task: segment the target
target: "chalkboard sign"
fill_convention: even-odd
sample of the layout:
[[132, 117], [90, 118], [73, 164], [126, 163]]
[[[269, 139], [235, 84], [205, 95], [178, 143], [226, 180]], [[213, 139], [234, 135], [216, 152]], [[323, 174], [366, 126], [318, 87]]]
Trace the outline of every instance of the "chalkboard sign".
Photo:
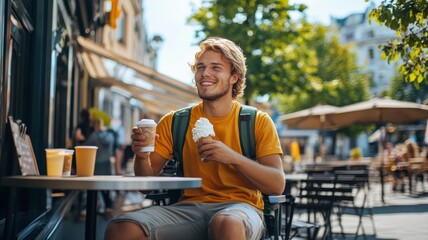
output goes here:
[[30, 175], [40, 175], [38, 170], [37, 163], [31, 141], [30, 137], [26, 133], [26, 127], [24, 123], [13, 121], [13, 117], [9, 117], [9, 121], [14, 142], [20, 167], [21, 173], [23, 176]]

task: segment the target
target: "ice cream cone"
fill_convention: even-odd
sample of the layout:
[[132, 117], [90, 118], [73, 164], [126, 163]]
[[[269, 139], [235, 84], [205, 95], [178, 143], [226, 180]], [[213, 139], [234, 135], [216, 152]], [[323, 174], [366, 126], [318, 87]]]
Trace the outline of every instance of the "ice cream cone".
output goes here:
[[204, 137], [200, 137], [198, 140], [198, 142], [204, 139], [213, 139], [213, 137], [209, 135], [209, 136]]
[[[203, 139], [212, 139], [215, 135], [214, 129], [212, 124], [210, 123], [208, 119], [201, 117], [201, 118], [197, 120], [193, 129], [192, 130], [192, 134], [194, 142], [198, 143]], [[201, 160], [204, 161], [205, 158], [201, 156]]]
[[194, 142], [198, 142], [201, 138], [211, 137], [211, 138], [215, 136], [215, 134], [213, 126], [209, 121], [208, 119], [204, 118], [201, 117], [201, 118], [197, 120], [193, 129], [192, 130], [192, 134]]

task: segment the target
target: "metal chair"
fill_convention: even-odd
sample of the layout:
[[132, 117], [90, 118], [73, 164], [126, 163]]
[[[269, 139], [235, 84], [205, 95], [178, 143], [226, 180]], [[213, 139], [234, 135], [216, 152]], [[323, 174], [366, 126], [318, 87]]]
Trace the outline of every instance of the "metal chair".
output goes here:
[[[286, 195], [270, 195], [268, 196], [264, 196], [264, 205], [265, 203], [264, 211], [265, 227], [266, 229], [264, 234], [263, 239], [273, 239], [277, 240], [281, 238], [281, 229], [282, 217], [284, 205], [287, 201]], [[285, 215], [285, 219], [289, 216]]]
[[293, 225], [298, 232], [293, 235], [300, 234], [302, 229], [306, 231], [306, 238], [311, 239], [317, 239], [318, 232], [322, 227], [323, 231], [322, 239], [331, 238], [332, 235], [330, 218], [333, 208], [335, 188], [335, 178], [333, 174], [326, 172], [322, 173], [308, 174], [308, 178], [302, 181], [299, 190], [299, 194], [296, 198], [295, 209], [306, 214], [307, 220], [298, 222], [293, 220], [292, 227], [293, 229]]
[[283, 239], [287, 239], [286, 240], [290, 239], [294, 214], [294, 210], [295, 198], [293, 195], [286, 195], [286, 201], [283, 205], [282, 207], [282, 211], [283, 211], [285, 216], [284, 217], [285, 222], [284, 225], [284, 234], [282, 235]]
[[355, 232], [355, 239], [357, 238], [361, 230], [362, 235], [366, 238], [367, 236], [363, 224], [363, 217], [368, 216], [371, 220], [374, 236], [376, 236], [376, 230], [374, 222], [372, 209], [369, 205], [369, 193], [370, 189], [369, 184], [369, 176], [368, 169], [364, 170], [341, 170], [333, 171], [336, 179], [336, 191], [335, 196], [336, 200], [334, 205], [337, 209], [337, 215], [342, 237], [345, 238], [345, 233], [342, 222], [343, 215], [354, 215], [358, 217], [357, 228]]

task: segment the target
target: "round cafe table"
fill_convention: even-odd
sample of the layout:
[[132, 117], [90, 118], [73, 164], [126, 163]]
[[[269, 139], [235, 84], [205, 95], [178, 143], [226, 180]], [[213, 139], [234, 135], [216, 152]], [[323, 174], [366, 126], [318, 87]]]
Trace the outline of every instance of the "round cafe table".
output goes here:
[[[70, 176], [58, 177], [36, 176], [10, 176], [1, 178], [1, 185], [16, 188], [40, 188], [51, 189], [74, 190], [87, 190], [87, 213], [85, 221], [85, 239], [96, 239], [96, 230], [97, 192], [101, 190], [142, 190], [171, 189], [200, 188], [202, 183], [201, 178], [175, 177], [163, 177], [165, 176], [149, 177], [119, 176], [107, 176], [97, 175], [99, 176], [85, 177]], [[13, 227], [11, 221], [14, 209], [14, 202], [10, 200], [9, 213], [6, 220], [5, 231], [5, 239], [11, 239]]]

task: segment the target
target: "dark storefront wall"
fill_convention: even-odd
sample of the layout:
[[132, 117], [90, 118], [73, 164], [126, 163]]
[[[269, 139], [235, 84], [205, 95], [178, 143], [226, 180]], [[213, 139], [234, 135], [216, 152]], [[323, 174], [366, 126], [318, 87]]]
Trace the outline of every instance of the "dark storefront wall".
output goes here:
[[[27, 133], [32, 137], [36, 154], [40, 154], [38, 150], [44, 145], [44, 135], [45, 124], [43, 112], [46, 106], [45, 91], [46, 85], [43, 79], [47, 78], [46, 70], [51, 65], [42, 63], [49, 63], [49, 57], [46, 57], [46, 50], [51, 48], [47, 45], [51, 42], [45, 40], [50, 36], [43, 31], [40, 33], [34, 29], [39, 29], [43, 30], [50, 26], [51, 8], [48, 3], [42, 4], [39, 9], [33, 1], [8, 1], [8, 7], [9, 17], [5, 18], [6, 26], [6, 31], [5, 38], [1, 40], [7, 44], [3, 55], [5, 70], [6, 73], [3, 79], [3, 93], [6, 94], [6, 100], [2, 106], [2, 116], [3, 125], [9, 115], [26, 123], [28, 127]], [[5, 130], [5, 137], [2, 146], [1, 164], [2, 168], [2, 176], [14, 174], [19, 174], [18, 163], [11, 137]], [[19, 199], [20, 202], [18, 210], [41, 209], [46, 208], [46, 201], [45, 192], [41, 191], [29, 191], [28, 196]], [[5, 208], [6, 204], [1, 204], [3, 217], [5, 214]], [[39, 18], [35, 18], [37, 14], [41, 14]], [[39, 168], [45, 166], [41, 162]], [[2, 191], [7, 191], [7, 189], [2, 188]], [[7, 201], [7, 199], [3, 199], [0, 201]]]
[[[9, 0], [0, 2], [1, 18], [0, 32], [3, 37], [0, 41], [1, 45], [0, 50], [1, 61], [0, 92], [1, 135], [0, 148], [1, 155], [0, 162], [1, 176], [20, 174], [16, 153], [11, 136], [6, 126], [6, 120], [9, 115], [21, 120], [27, 125], [27, 133], [31, 138], [38, 166], [41, 174], [46, 174], [45, 155], [44, 151], [45, 147], [56, 147], [63, 146], [66, 133], [64, 124], [70, 116], [65, 114], [68, 107], [70, 93], [63, 81], [68, 81], [69, 61], [60, 62], [57, 64], [58, 59], [68, 56], [69, 49], [64, 48], [64, 53], [60, 53], [57, 48], [53, 50], [61, 33], [60, 29], [64, 27], [59, 17], [57, 22], [52, 22], [56, 6], [52, 5], [55, 1]], [[45, 190], [18, 190], [18, 197], [12, 199], [10, 188], [0, 187], [0, 196], [10, 196], [0, 198], [0, 221], [6, 217], [8, 203], [12, 201], [16, 204], [15, 214], [16, 229], [13, 230], [13, 234], [17, 233], [51, 207], [49, 193]], [[51, 31], [55, 25], [59, 26], [55, 31]]]

